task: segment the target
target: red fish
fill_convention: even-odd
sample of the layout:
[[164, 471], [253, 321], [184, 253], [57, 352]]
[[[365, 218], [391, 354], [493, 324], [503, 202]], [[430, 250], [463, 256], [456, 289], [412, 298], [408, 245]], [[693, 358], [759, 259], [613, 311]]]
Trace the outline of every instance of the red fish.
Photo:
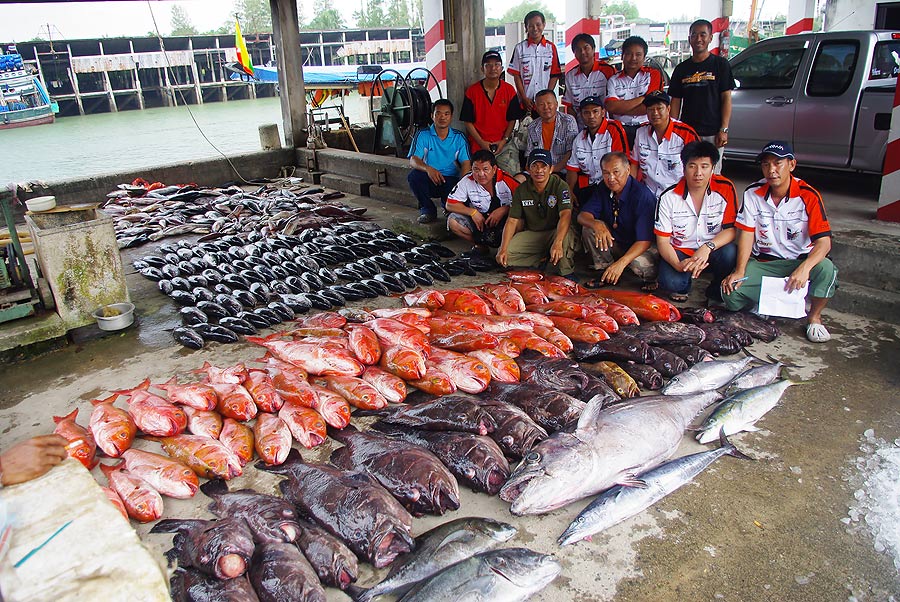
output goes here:
[[321, 312], [296, 321], [301, 325], [307, 327], [342, 328], [346, 325], [347, 321], [343, 316], [334, 312]]
[[606, 313], [616, 321], [620, 326], [635, 325], [639, 325], [640, 322], [635, 312], [630, 308], [617, 302], [609, 301], [607, 303]]
[[471, 316], [471, 319], [481, 327], [485, 332], [495, 333], [501, 333], [516, 329], [533, 330], [534, 324], [532, 320], [522, 317], [520, 313], [516, 315], [507, 316], [485, 315]]
[[490, 369], [478, 359], [454, 352], [435, 348], [428, 360], [427, 365], [433, 365], [447, 374], [459, 390], [472, 394], [476, 394], [485, 390], [490, 383], [491, 376]]
[[531, 283], [540, 281], [544, 279], [544, 273], [534, 270], [512, 270], [506, 272], [506, 276], [515, 283]]
[[155, 453], [143, 451], [132, 448], [125, 451], [122, 455], [127, 471], [131, 474], [143, 480], [161, 494], [178, 499], [187, 499], [193, 497], [199, 487], [199, 483], [197, 475], [182, 463]]
[[466, 289], [452, 289], [443, 292], [445, 300], [442, 309], [446, 311], [468, 314], [490, 315], [491, 311], [486, 301], [473, 291]]
[[318, 403], [314, 408], [322, 417], [328, 425], [338, 429], [344, 429], [350, 422], [351, 412], [348, 402], [344, 397], [325, 388], [311, 385], [316, 394]]
[[549, 300], [543, 290], [534, 283], [514, 283], [513, 288], [519, 292], [526, 304], [540, 304], [548, 302]]
[[485, 349], [468, 352], [467, 355], [479, 360], [489, 368], [492, 380], [507, 383], [517, 383], [520, 379], [520, 370], [518, 365], [512, 357], [493, 349]]
[[222, 431], [218, 440], [223, 443], [233, 452], [240, 462], [241, 466], [244, 466], [253, 459], [254, 447], [254, 442], [253, 433], [250, 428], [231, 418], [225, 418]]
[[614, 290], [603, 290], [602, 297], [623, 304], [631, 308], [640, 319], [651, 321], [678, 321], [681, 317], [679, 310], [669, 302], [652, 294], [634, 291]]
[[405, 380], [415, 380], [423, 377], [426, 373], [425, 356], [420, 352], [414, 349], [398, 346], [384, 348], [379, 366], [388, 372]]
[[443, 306], [445, 301], [444, 296], [441, 292], [433, 289], [427, 289], [404, 294], [402, 297], [403, 304], [409, 307], [415, 307], [426, 308], [430, 310], [440, 309]]
[[577, 295], [555, 296], [552, 300], [572, 301], [571, 302], [590, 307], [596, 310], [605, 310], [607, 306], [607, 302], [599, 296], [599, 293], [591, 293], [590, 290], [587, 294]]
[[229, 480], [242, 474], [242, 468], [239, 460], [229, 448], [217, 440], [202, 436], [181, 434], [170, 437], [161, 438], [160, 442], [163, 448], [169, 456], [185, 464], [199, 476], [210, 479], [215, 478]]
[[571, 295], [576, 295], [584, 293], [588, 291], [582, 287], [577, 283], [565, 277], [557, 275], [545, 276], [546, 283], [550, 284], [559, 289], [569, 290]]
[[[288, 401], [280, 410], [277, 418], [283, 423], [288, 430], [288, 444], [283, 453], [285, 458], [291, 447], [290, 440], [290, 434], [305, 448], [310, 449], [324, 442], [327, 436], [327, 428], [323, 417], [313, 409]], [[285, 460], [278, 453], [279, 465]]]
[[563, 332], [556, 328], [536, 325], [534, 331], [535, 334], [540, 337], [551, 343], [562, 350], [563, 352], [567, 353], [573, 350], [573, 342]]
[[121, 498], [114, 490], [109, 487], [101, 487], [101, 489], [107, 497], [111, 504], [118, 510], [126, 520], [129, 519], [127, 511]]
[[217, 399], [215, 391], [210, 387], [203, 383], [198, 383], [178, 384], [177, 376], [173, 376], [167, 383], [151, 385], [166, 392], [169, 401], [191, 407], [200, 410], [211, 410], [215, 408], [217, 403]]
[[552, 317], [555, 327], [557, 328], [573, 341], [589, 343], [594, 343], [609, 339], [609, 335], [602, 329], [589, 323], [562, 317]]
[[130, 448], [136, 434], [137, 428], [133, 419], [126, 411], [112, 405], [119, 394], [114, 394], [103, 400], [94, 400], [90, 402], [95, 406], [89, 422], [89, 429], [98, 447], [109, 457], [117, 458], [126, 450]]
[[218, 383], [229, 384], [227, 383], [241, 384], [247, 379], [248, 375], [246, 367], [241, 363], [224, 369], [213, 366], [208, 362], [204, 362], [203, 366], [199, 369], [193, 370], [194, 373], [205, 373], [207, 376], [206, 380], [211, 383]]
[[526, 321], [530, 322], [536, 325], [541, 325], [547, 327], [553, 327], [553, 322], [549, 316], [539, 313], [527, 311], [523, 311], [516, 315]]
[[270, 373], [270, 377], [272, 377], [271, 370], [273, 368], [287, 372], [288, 372], [304, 380], [308, 379], [308, 373], [301, 368], [290, 363], [280, 360], [267, 351], [262, 358], [255, 360], [266, 365], [266, 371]]
[[526, 305], [528, 311], [539, 313], [549, 316], [559, 316], [578, 320], [583, 318], [591, 312], [591, 308], [567, 301], [552, 301], [547, 303], [536, 305]]
[[283, 403], [283, 401], [278, 394], [274, 384], [271, 378], [266, 371], [258, 369], [250, 369], [248, 372], [249, 376], [244, 385], [247, 390], [250, 394], [255, 404], [260, 411], [269, 412], [277, 412]]
[[601, 328], [609, 334], [612, 334], [619, 331], [619, 325], [614, 318], [604, 311], [594, 310], [589, 313], [584, 319], [584, 321], [599, 327]]
[[122, 501], [128, 516], [137, 521], [143, 523], [151, 522], [159, 519], [163, 513], [163, 500], [159, 493], [143, 480], [123, 471], [119, 467], [100, 464], [101, 471], [107, 476], [110, 488], [116, 492]]
[[96, 455], [97, 444], [88, 429], [76, 423], [78, 411], [77, 408], [64, 417], [53, 416], [53, 420], [57, 425], [53, 432], [63, 437], [69, 442], [65, 447], [68, 455], [82, 463], [89, 471], [97, 464]]
[[117, 391], [117, 393], [129, 396], [129, 412], [132, 416], [137, 427], [146, 434], [165, 437], [175, 435], [184, 431], [187, 426], [187, 417], [183, 410], [166, 400], [148, 391], [151, 382], [147, 379], [135, 388], [130, 390]]
[[419, 329], [389, 318], [378, 318], [364, 324], [375, 332], [383, 346], [399, 346], [413, 349], [425, 355], [429, 353], [430, 347], [426, 335]]
[[301, 375], [288, 370], [274, 367], [269, 367], [268, 372], [280, 396], [285, 403], [290, 402], [308, 407], [315, 407], [318, 403], [315, 392], [307, 380]]
[[337, 345], [277, 340], [273, 338], [276, 334], [265, 338], [247, 336], [247, 340], [267, 348], [278, 358], [301, 368], [310, 374], [321, 375], [346, 375], [357, 376], [363, 372], [363, 365], [351, 356], [345, 348]]
[[457, 387], [449, 376], [438, 368], [433, 364], [427, 362], [427, 371], [424, 377], [420, 379], [409, 380], [408, 383], [412, 386], [425, 392], [436, 396], [449, 395], [457, 391]]
[[433, 346], [460, 352], [466, 352], [481, 349], [490, 349], [496, 347], [499, 343], [498, 338], [493, 334], [481, 331], [459, 331], [449, 334], [429, 336], [429, 342]]
[[506, 306], [512, 309], [516, 312], [520, 312], [525, 310], [525, 302], [520, 292], [510, 284], [505, 283], [499, 284], [487, 284], [482, 286], [482, 289], [498, 299]]
[[419, 315], [410, 313], [404, 313], [391, 318], [397, 321], [420, 330], [427, 335], [430, 331], [429, 320], [430, 319]]
[[215, 411], [198, 410], [185, 405], [184, 410], [188, 418], [188, 425], [187, 430], [192, 434], [206, 436], [216, 439], [218, 439], [223, 426], [223, 420], [221, 415]]
[[493, 295], [485, 292], [480, 295], [488, 304], [494, 314], [503, 316], [517, 313], [517, 311], [511, 307], [505, 304]]
[[395, 319], [399, 316], [408, 315], [415, 315], [426, 319], [432, 317], [432, 311], [426, 308], [414, 307], [405, 307], [403, 308], [388, 308], [376, 309], [370, 312], [376, 318], [386, 318]]
[[400, 403], [406, 398], [407, 392], [406, 386], [404, 380], [375, 366], [367, 366], [361, 378], [370, 384], [384, 396], [387, 401], [393, 403]]
[[381, 347], [376, 333], [367, 327], [360, 325], [349, 325], [346, 327], [349, 337], [349, 343], [350, 349], [354, 356], [362, 363], [367, 366], [377, 364], [381, 355]]
[[558, 347], [531, 332], [523, 330], [512, 330], [500, 335], [501, 344], [495, 350], [515, 358], [525, 349], [532, 349], [548, 357], [559, 358], [565, 357], [565, 353]]
[[379, 409], [387, 406], [387, 400], [369, 383], [359, 378], [346, 376], [331, 376], [317, 378], [312, 381], [316, 385], [324, 387], [344, 397], [349, 404], [357, 408], [370, 410]]
[[[292, 446], [292, 437], [290, 427], [279, 416], [284, 409], [283, 405], [278, 415], [266, 413], [258, 414], [253, 430], [255, 450], [264, 463], [270, 466], [283, 464]], [[322, 427], [324, 431], [324, 421]]]
[[450, 335], [460, 332], [467, 331], [471, 332], [482, 331], [481, 325], [469, 316], [465, 316], [444, 312], [440, 312], [437, 316], [429, 319], [429, 336]]
[[219, 399], [217, 407], [217, 411], [224, 417], [242, 421], [250, 420], [256, 416], [258, 409], [249, 392], [242, 385], [236, 384], [210, 384], [215, 390]]

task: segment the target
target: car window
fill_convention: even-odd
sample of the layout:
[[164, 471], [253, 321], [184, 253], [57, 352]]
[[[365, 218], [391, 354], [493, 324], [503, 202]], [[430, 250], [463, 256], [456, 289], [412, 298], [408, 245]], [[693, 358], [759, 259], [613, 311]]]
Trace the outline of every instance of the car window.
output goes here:
[[837, 96], [843, 94], [848, 88], [853, 76], [857, 63], [859, 51], [859, 43], [855, 41], [829, 41], [821, 44], [814, 62], [807, 88], [807, 96]]
[[869, 80], [875, 80], [890, 79], [898, 76], [898, 72], [900, 72], [900, 39], [877, 43], [874, 49], [872, 65], [869, 75]]
[[791, 47], [787, 48], [778, 48], [767, 51], [755, 53], [743, 60], [732, 65], [732, 73], [740, 89], [789, 89], [793, 86], [804, 51], [804, 47]]

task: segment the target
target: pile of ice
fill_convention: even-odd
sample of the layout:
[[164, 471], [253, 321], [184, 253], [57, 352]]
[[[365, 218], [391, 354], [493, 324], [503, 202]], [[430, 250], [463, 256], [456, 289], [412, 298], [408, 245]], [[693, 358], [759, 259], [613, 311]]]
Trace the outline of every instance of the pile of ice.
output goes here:
[[856, 457], [855, 465], [859, 473], [858, 488], [854, 493], [855, 500], [850, 505], [848, 517], [841, 520], [844, 524], [863, 527], [870, 532], [874, 539], [874, 547], [877, 552], [889, 554], [892, 558], [896, 569], [900, 570], [900, 438], [890, 442], [875, 437], [874, 430], [868, 429], [863, 434], [859, 448], [863, 455]]

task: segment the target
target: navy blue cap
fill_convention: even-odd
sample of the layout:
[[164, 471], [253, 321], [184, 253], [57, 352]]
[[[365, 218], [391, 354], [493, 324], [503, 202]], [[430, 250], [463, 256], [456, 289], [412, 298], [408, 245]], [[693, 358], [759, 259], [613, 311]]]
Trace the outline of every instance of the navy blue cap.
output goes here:
[[588, 96], [581, 101], [579, 105], [579, 109], [582, 109], [588, 106], [598, 106], [603, 107], [604, 105], [601, 99], [597, 96]]
[[667, 105], [671, 105], [671, 98], [666, 92], [656, 90], [645, 95], [643, 102], [644, 106], [649, 106], [653, 104], [661, 102]]
[[502, 58], [499, 52], [495, 50], [489, 50], [484, 53], [482, 57], [481, 64], [483, 65], [490, 60], [496, 60], [502, 62]]
[[795, 159], [792, 147], [788, 142], [780, 141], [772, 141], [767, 144], [757, 156], [757, 160], [761, 161], [764, 155], [768, 154], [780, 158], [784, 158]]
[[552, 156], [549, 150], [537, 148], [531, 151], [528, 157], [527, 165], [530, 167], [534, 162], [542, 162], [549, 166], [553, 166]]

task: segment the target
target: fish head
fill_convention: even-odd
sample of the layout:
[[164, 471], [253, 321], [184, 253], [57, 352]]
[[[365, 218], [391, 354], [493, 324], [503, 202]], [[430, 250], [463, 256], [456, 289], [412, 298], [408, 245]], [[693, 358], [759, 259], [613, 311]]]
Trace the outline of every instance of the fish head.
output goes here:
[[548, 512], [563, 506], [579, 497], [573, 493], [580, 490], [585, 477], [584, 470], [592, 465], [594, 459], [586, 457], [589, 449], [573, 434], [560, 432], [553, 437], [540, 443], [527, 453], [500, 491], [499, 497], [503, 500], [511, 503], [510, 512], [515, 515], [538, 514]]
[[551, 582], [561, 571], [561, 566], [558, 560], [553, 556], [536, 552], [523, 548], [510, 548], [502, 550], [497, 550], [486, 554], [482, 557], [491, 571], [520, 589], [531, 591], [537, 591]]
[[[413, 549], [415, 545], [414, 541], [408, 530], [393, 517], [388, 515], [380, 515], [379, 525], [373, 531], [374, 535], [368, 543], [369, 552], [368, 556], [375, 568], [382, 568], [392, 563], [396, 557]], [[359, 541], [363, 541], [363, 535], [360, 531], [357, 536]]]
[[689, 394], [693, 392], [702, 390], [703, 386], [698, 377], [693, 372], [683, 372], [675, 376], [662, 388], [661, 393], [665, 395], [676, 395]]
[[473, 525], [473, 529], [477, 530], [493, 540], [502, 543], [511, 540], [517, 533], [517, 528], [510, 524], [504, 522], [486, 518], [482, 518], [477, 520]]

